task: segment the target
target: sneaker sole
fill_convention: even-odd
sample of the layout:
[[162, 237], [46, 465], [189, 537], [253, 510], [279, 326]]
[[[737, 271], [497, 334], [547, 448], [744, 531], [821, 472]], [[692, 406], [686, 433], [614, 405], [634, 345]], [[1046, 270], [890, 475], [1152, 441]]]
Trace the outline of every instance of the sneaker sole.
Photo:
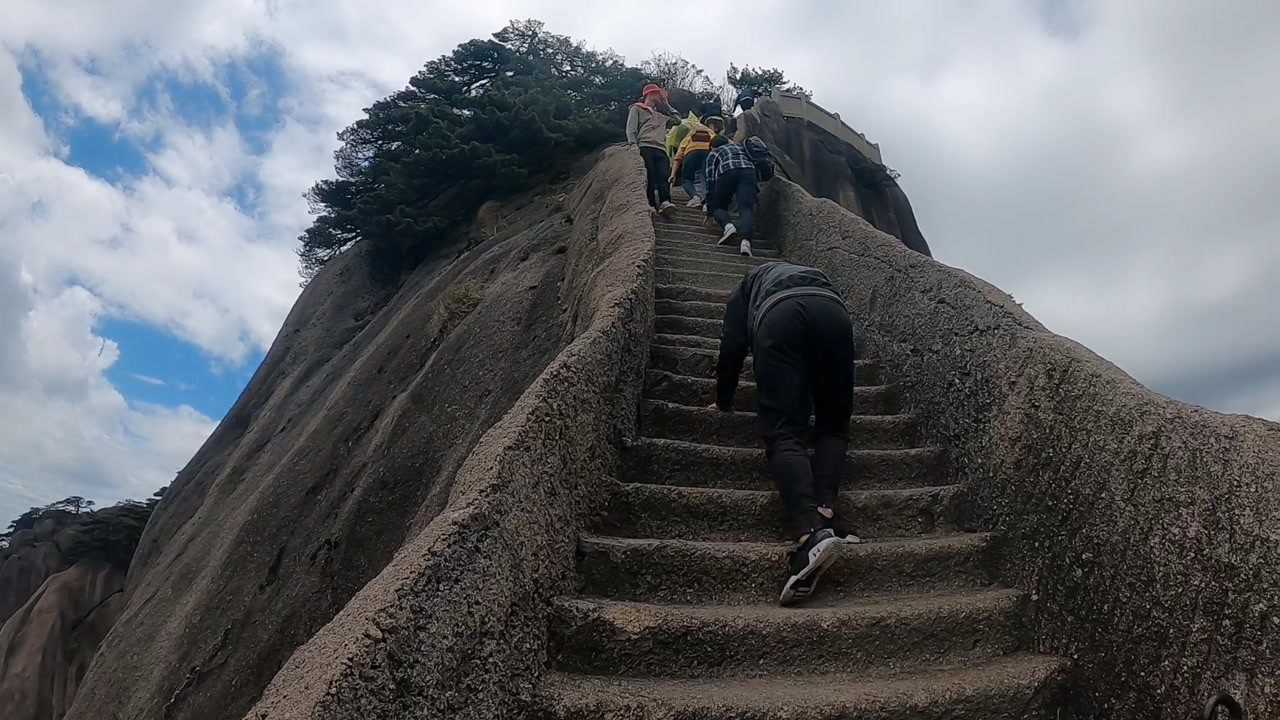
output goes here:
[[731, 244], [738, 237], [738, 233], [734, 232], [720, 239], [717, 244], [719, 246], [727, 246]]
[[[809, 564], [797, 574], [788, 579], [780, 595], [779, 604], [785, 606], [804, 600], [811, 596], [816, 589], [819, 581], [835, 557], [838, 546], [843, 543], [837, 538], [830, 538], [819, 543], [814, 547], [817, 552], [817, 557], [811, 557]], [[814, 578], [807, 590], [797, 590], [793, 587], [796, 583], [809, 577], [814, 574]]]

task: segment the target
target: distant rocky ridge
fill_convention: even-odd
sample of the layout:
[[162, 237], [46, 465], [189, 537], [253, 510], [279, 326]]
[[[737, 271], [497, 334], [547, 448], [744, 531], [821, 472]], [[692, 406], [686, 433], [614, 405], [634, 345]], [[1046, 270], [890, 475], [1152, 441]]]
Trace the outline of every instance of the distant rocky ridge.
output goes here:
[[45, 720], [61, 717], [70, 706], [98, 646], [117, 619], [125, 601], [123, 595], [130, 556], [154, 503], [127, 502], [95, 512], [75, 513], [55, 509], [42, 511], [31, 527], [17, 530], [8, 537], [9, 546], [0, 552], [0, 707], [6, 708], [5, 720]]

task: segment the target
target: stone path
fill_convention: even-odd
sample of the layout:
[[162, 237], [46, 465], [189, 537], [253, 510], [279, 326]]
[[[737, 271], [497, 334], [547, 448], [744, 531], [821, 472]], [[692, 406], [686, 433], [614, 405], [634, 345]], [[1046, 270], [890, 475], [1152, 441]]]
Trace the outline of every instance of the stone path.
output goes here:
[[833, 720], [837, 718], [1052, 718], [1064, 686], [1066, 662], [1029, 652], [1024, 625], [1026, 600], [1021, 593], [992, 583], [990, 537], [956, 530], [951, 520], [956, 487], [940, 484], [943, 450], [920, 446], [914, 417], [899, 411], [893, 385], [873, 361], [859, 360], [849, 473], [838, 511], [868, 543], [845, 547], [809, 602], [797, 608], [777, 607], [788, 546], [782, 534], [780, 502], [769, 480], [750, 410], [755, 392], [749, 361], [732, 415], [706, 409], [713, 399], [716, 354], [724, 303], [746, 269], [779, 255], [765, 244], [756, 245], [756, 259], [737, 256], [735, 247], [716, 248], [717, 231], [701, 224], [701, 212], [680, 208], [670, 222], [657, 222], [656, 332], [641, 413], [642, 438], [625, 452], [625, 487], [598, 528], [579, 542], [579, 596], [557, 599], [551, 628], [553, 659], [543, 691], [544, 716], [564, 720]]

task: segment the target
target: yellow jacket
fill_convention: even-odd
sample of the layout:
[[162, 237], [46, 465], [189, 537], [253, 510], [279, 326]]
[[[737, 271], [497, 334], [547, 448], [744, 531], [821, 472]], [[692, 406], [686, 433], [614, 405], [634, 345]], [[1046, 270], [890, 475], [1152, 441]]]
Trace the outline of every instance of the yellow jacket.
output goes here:
[[679, 178], [685, 157], [692, 152], [701, 151], [710, 151], [712, 142], [716, 135], [714, 131], [702, 124], [697, 124], [692, 128], [687, 136], [681, 143], [674, 158], [672, 174], [672, 178]]

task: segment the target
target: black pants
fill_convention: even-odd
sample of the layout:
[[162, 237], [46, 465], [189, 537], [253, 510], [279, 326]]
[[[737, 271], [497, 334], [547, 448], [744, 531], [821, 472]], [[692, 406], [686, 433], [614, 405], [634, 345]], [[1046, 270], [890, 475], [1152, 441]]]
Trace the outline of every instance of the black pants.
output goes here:
[[736, 200], [740, 219], [735, 225], [739, 235], [747, 239], [752, 237], [754, 211], [757, 203], [758, 186], [755, 169], [737, 168], [723, 173], [716, 181], [714, 191], [708, 201], [708, 208], [722, 229], [730, 222], [729, 208], [730, 202]]
[[[802, 296], [782, 300], [768, 312], [754, 338], [753, 359], [757, 390], [757, 408], [761, 431], [765, 439], [769, 471], [783, 499], [788, 533], [795, 538], [822, 525], [817, 506], [834, 507], [844, 468], [853, 403], [854, 351], [852, 323], [843, 305], [829, 298]], [[810, 435], [810, 412], [816, 417], [812, 432], [814, 452], [811, 460], [803, 440]]]
[[669, 157], [664, 149], [641, 146], [640, 151], [646, 168], [647, 182], [646, 196], [651, 206], [658, 207], [661, 203], [670, 201], [670, 194], [669, 177], [671, 170]]

